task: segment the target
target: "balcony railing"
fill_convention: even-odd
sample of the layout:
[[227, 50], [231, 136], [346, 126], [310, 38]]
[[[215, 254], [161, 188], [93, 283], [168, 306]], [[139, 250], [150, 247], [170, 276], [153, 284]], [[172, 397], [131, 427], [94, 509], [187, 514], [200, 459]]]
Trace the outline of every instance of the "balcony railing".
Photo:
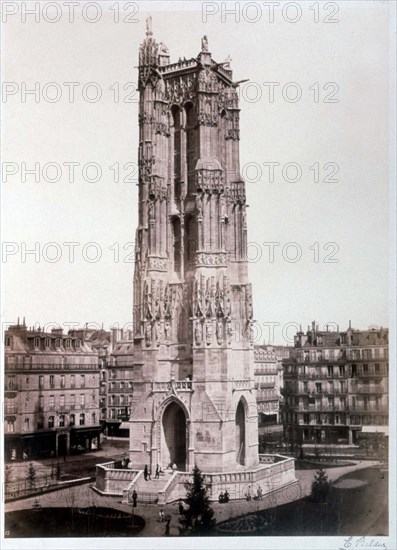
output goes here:
[[124, 386], [126, 387], [109, 387], [108, 389], [108, 393], [133, 393], [133, 388], [128, 386]]
[[9, 364], [5, 366], [6, 370], [34, 371], [68, 371], [72, 370], [81, 371], [88, 371], [99, 370], [99, 366], [97, 363], [91, 364], [73, 364], [67, 363], [69, 364], [17, 364], [11, 365]]
[[387, 393], [387, 389], [382, 385], [377, 385], [375, 386], [362, 386], [355, 388], [351, 388], [351, 389], [350, 393], [371, 394], [380, 394]]
[[356, 406], [350, 406], [350, 413], [355, 414], [353, 413], [368, 414], [388, 414], [388, 406], [384, 405], [379, 405], [378, 407], [374, 406], [354, 405]]
[[7, 415], [16, 414], [18, 413], [18, 409], [17, 405], [6, 405], [4, 408], [4, 413]]

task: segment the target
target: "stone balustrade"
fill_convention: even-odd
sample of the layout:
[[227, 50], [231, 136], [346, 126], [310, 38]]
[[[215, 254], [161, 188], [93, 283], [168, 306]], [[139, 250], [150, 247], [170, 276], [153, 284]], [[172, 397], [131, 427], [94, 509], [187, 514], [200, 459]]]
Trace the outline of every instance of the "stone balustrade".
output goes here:
[[251, 388], [251, 380], [249, 379], [242, 379], [240, 380], [233, 380], [233, 390], [250, 390]]

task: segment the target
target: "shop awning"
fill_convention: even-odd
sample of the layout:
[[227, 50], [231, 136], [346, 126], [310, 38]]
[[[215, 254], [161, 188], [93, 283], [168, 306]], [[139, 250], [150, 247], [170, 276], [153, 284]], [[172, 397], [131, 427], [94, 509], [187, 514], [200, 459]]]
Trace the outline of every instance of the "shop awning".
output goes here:
[[382, 433], [387, 436], [389, 435], [389, 427], [387, 426], [363, 426], [362, 429], [362, 433]]

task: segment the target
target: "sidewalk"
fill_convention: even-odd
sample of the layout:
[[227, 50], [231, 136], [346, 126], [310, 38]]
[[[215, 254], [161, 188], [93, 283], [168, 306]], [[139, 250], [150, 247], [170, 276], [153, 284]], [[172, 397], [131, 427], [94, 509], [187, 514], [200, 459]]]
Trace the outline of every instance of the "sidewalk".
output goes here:
[[[298, 482], [285, 488], [280, 489], [269, 495], [264, 496], [262, 501], [231, 501], [226, 504], [212, 503], [217, 523], [218, 522], [269, 508], [307, 496], [310, 492], [315, 470], [300, 470], [295, 473]], [[131, 513], [131, 506], [121, 503], [121, 497], [103, 497], [94, 492], [88, 484], [82, 486], [59, 490], [54, 493], [50, 493], [39, 496], [37, 499], [42, 507], [68, 507], [72, 501], [75, 507], [99, 506], [109, 507]], [[158, 521], [158, 515], [161, 507], [166, 515], [171, 515], [170, 536], [178, 536], [178, 507], [177, 503], [162, 506], [150, 504], [139, 504], [139, 496], [136, 514], [142, 516], [146, 522], [145, 527], [139, 536], [164, 536], [165, 524]], [[326, 470], [331, 482], [348, 473], [380, 464], [376, 461], [358, 461], [355, 465], [339, 467]], [[32, 508], [36, 496], [22, 500], [8, 503], [4, 506], [6, 512], [15, 510]]]

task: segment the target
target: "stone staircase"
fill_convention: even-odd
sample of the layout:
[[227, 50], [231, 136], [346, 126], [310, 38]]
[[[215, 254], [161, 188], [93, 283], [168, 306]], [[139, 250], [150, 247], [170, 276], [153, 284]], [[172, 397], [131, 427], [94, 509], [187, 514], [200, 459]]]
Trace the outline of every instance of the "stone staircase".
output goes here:
[[145, 481], [143, 475], [138, 476], [135, 482], [131, 483], [123, 499], [124, 502], [132, 503], [132, 492], [135, 488], [138, 496], [138, 503], [146, 503], [144, 504], [154, 503], [165, 504], [168, 495], [167, 488], [171, 482], [175, 480], [176, 473], [167, 470], [158, 480], [153, 477], [149, 480]]

